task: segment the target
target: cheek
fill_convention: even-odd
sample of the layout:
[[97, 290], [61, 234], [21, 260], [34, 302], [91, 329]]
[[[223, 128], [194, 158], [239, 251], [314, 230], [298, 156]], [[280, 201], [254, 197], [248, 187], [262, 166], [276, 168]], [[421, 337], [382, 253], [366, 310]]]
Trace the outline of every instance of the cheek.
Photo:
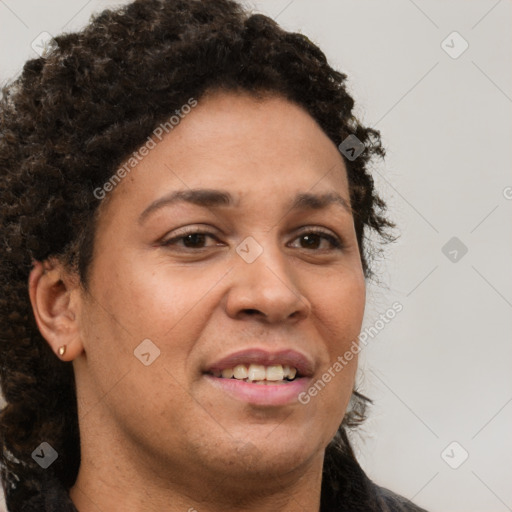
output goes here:
[[346, 349], [360, 334], [365, 309], [366, 291], [364, 277], [358, 273], [341, 273], [331, 277], [317, 296], [316, 303], [316, 316], [315, 320], [325, 336], [330, 355], [332, 360], [343, 353]]
[[[191, 366], [194, 360], [191, 356], [197, 341], [209, 320], [212, 303], [215, 299], [217, 287], [226, 273], [225, 269], [213, 269], [208, 272], [199, 272], [195, 269], [161, 264], [154, 265], [150, 268], [134, 258], [134, 262], [121, 260], [114, 271], [102, 278], [99, 273], [96, 280], [97, 305], [93, 305], [95, 317], [89, 322], [94, 330], [89, 349], [90, 362], [95, 364], [97, 373], [114, 374], [118, 379], [127, 368], [150, 370], [152, 374], [160, 368], [167, 368], [172, 373], [172, 377], [167, 373], [162, 374], [163, 382], [169, 381], [169, 393], [177, 399], [191, 379]], [[144, 368], [136, 358], [137, 353], [148, 353], [147, 348], [158, 357], [152, 365]], [[154, 390], [158, 388], [156, 377], [149, 382], [140, 381], [143, 387]], [[109, 339], [107, 349], [100, 339]], [[100, 302], [102, 307], [96, 307]], [[103, 386], [109, 386], [110, 381]]]
[[317, 308], [315, 318], [317, 328], [325, 343], [327, 359], [324, 363], [317, 387], [323, 389], [318, 393], [324, 405], [319, 408], [319, 414], [325, 414], [324, 422], [331, 425], [331, 431], [335, 432], [347, 408], [352, 392], [357, 368], [358, 354], [358, 337], [361, 330], [365, 308], [366, 290], [364, 278], [361, 273], [339, 273], [330, 279], [316, 299]]
[[135, 257], [130, 260], [118, 260], [112, 272], [98, 272], [96, 289], [102, 304], [108, 312], [115, 316], [116, 321], [127, 330], [139, 336], [166, 340], [166, 335], [180, 330], [181, 326], [190, 314], [194, 314], [200, 306], [203, 299], [221, 279], [225, 272], [217, 271], [200, 272], [196, 269], [161, 263], [150, 265], [144, 263], [144, 259]]

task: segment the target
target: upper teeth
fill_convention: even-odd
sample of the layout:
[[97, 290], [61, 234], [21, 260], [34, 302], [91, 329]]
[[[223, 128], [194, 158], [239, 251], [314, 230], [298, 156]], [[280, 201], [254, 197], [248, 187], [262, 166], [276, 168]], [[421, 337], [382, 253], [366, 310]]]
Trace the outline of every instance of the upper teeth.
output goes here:
[[279, 381], [285, 378], [291, 380], [295, 378], [297, 372], [296, 368], [285, 365], [273, 365], [267, 366], [255, 364], [245, 365], [241, 364], [232, 368], [228, 368], [221, 371], [216, 371], [212, 372], [216, 377], [229, 378], [227, 379], [234, 378], [239, 380], [258, 381], [266, 380], [269, 381]]

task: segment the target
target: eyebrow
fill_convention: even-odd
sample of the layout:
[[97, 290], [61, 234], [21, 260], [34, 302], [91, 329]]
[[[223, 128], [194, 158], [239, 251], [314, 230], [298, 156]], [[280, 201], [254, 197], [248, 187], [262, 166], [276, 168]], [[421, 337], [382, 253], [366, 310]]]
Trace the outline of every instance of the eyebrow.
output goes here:
[[[152, 202], [139, 216], [139, 223], [143, 223], [150, 214], [164, 207], [167, 207], [180, 202], [185, 202], [206, 208], [230, 207], [239, 206], [239, 201], [235, 201], [230, 193], [222, 190], [208, 189], [188, 189], [182, 190], [174, 191]], [[337, 193], [333, 192], [320, 193], [322, 194], [304, 193], [298, 193], [292, 200], [289, 205], [288, 211], [302, 210], [306, 210], [310, 209], [315, 210], [324, 209], [332, 205], [337, 205], [342, 207], [347, 213], [352, 214], [351, 208], [345, 199]]]

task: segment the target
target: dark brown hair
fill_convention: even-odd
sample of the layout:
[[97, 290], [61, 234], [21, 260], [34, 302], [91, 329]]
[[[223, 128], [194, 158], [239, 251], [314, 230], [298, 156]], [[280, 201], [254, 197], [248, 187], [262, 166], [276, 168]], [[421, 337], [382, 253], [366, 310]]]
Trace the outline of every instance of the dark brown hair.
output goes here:
[[[361, 125], [353, 114], [354, 101], [345, 88], [346, 75], [331, 68], [321, 50], [302, 34], [284, 31], [268, 16], [248, 13], [232, 0], [138, 0], [124, 7], [99, 13], [81, 32], [56, 36], [57, 46], [47, 56], [27, 61], [20, 76], [2, 90], [0, 109], [0, 381], [6, 403], [0, 414], [1, 472], [8, 510], [19, 511], [23, 503], [40, 489], [42, 470], [31, 458], [32, 451], [43, 441], [50, 443], [60, 455], [50, 468], [66, 489], [74, 485], [80, 463], [80, 451], [75, 382], [72, 364], [60, 361], [37, 329], [28, 296], [27, 281], [33, 261], [56, 256], [76, 270], [86, 288], [99, 203], [92, 190], [102, 186], [131, 153], [143, 144], [152, 131], [192, 97], [198, 100], [207, 92], [215, 89], [279, 95], [305, 108], [337, 146], [353, 134], [366, 146], [363, 153], [354, 160], [345, 157], [354, 221], [365, 277], [372, 277], [369, 260], [378, 249], [370, 247], [368, 237], [373, 230], [384, 241], [392, 239], [388, 229], [394, 226], [385, 216], [385, 204], [375, 191], [368, 165], [374, 156], [385, 156], [378, 131]], [[345, 429], [362, 422], [367, 398], [354, 391], [352, 405], [328, 451], [325, 466], [334, 464], [336, 449], [353, 457]]]

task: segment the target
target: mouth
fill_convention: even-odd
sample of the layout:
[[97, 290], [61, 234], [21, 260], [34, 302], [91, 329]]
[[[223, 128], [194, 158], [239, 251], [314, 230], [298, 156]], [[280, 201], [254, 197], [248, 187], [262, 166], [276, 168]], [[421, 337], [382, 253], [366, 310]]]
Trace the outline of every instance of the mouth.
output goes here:
[[264, 385], [273, 384], [284, 384], [295, 380], [302, 377], [296, 368], [292, 366], [279, 364], [266, 366], [259, 364], [239, 364], [232, 368], [226, 368], [222, 370], [213, 370], [207, 374], [223, 379], [232, 379], [245, 382], [250, 382]]
[[278, 406], [286, 405], [296, 402], [300, 392], [306, 389], [312, 375], [314, 366], [311, 360], [307, 357], [294, 350], [285, 350], [274, 353], [259, 349], [250, 349], [232, 354], [210, 365], [203, 373], [209, 382], [217, 389], [240, 401], [255, 405]]

